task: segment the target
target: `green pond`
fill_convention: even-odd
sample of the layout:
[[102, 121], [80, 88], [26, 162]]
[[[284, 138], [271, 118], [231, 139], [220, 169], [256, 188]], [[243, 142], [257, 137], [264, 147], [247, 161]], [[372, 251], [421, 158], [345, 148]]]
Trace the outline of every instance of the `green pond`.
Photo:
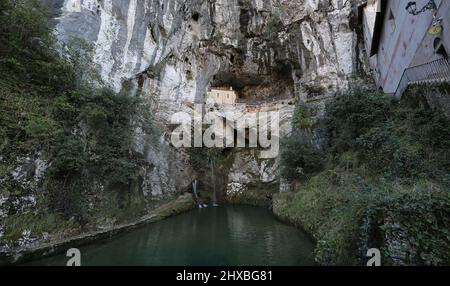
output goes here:
[[[313, 252], [314, 244], [307, 235], [297, 228], [285, 224], [277, 220], [267, 209], [243, 206], [221, 206], [214, 208], [199, 209], [158, 222], [150, 224], [107, 240], [81, 247], [81, 265], [86, 266], [222, 266], [305, 266], [314, 265]], [[27, 265], [39, 265], [64, 266], [69, 258], [65, 257], [65, 253], [29, 263]]]

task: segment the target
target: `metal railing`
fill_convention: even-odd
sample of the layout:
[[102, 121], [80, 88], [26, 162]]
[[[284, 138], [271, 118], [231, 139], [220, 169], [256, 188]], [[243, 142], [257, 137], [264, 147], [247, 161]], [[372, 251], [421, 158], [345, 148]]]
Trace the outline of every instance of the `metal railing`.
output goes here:
[[240, 99], [242, 98], [237, 99], [237, 103], [251, 105], [258, 105], [271, 103], [281, 101], [287, 101], [295, 99], [291, 96], [285, 96], [283, 97], [276, 97], [265, 99]]
[[450, 58], [444, 58], [437, 60], [431, 62], [409, 68], [405, 70], [400, 81], [397, 89], [394, 95], [398, 98], [401, 97], [410, 84], [420, 84], [433, 83], [446, 82], [450, 81]]

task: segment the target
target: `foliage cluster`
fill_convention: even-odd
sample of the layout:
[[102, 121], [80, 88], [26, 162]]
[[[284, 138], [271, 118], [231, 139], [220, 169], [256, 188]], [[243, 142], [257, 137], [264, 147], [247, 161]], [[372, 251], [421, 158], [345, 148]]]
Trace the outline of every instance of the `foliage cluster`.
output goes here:
[[60, 45], [56, 42], [51, 28], [48, 22], [48, 13], [39, 0], [5, 0], [0, 2], [0, 148], [3, 159], [1, 165], [13, 166], [17, 157], [30, 156], [41, 152], [52, 164], [46, 176], [49, 205], [53, 211], [60, 212], [68, 216], [80, 217], [82, 192], [86, 182], [91, 178], [99, 178], [111, 189], [126, 189], [137, 176], [140, 164], [143, 160], [142, 156], [134, 151], [133, 133], [138, 127], [146, 134], [154, 133], [151, 117], [144, 104], [139, 99], [116, 93], [102, 83], [97, 74], [91, 60], [94, 47], [79, 38]]
[[[425, 99], [418, 94], [398, 101], [389, 96], [375, 92], [354, 91], [337, 97], [327, 104], [325, 119], [320, 123], [327, 132], [327, 144], [320, 150], [302, 137], [292, 137], [283, 149], [281, 161], [283, 174], [289, 179], [300, 181], [302, 186], [296, 194], [286, 194], [279, 197], [288, 196], [286, 206], [281, 213], [306, 228], [317, 238], [316, 259], [323, 264], [343, 265], [350, 264], [364, 264], [364, 247], [376, 247], [382, 249], [385, 264], [428, 265], [450, 265], [449, 207], [450, 203], [450, 163], [450, 122], [446, 116], [430, 109]], [[308, 171], [298, 172], [299, 169]]]

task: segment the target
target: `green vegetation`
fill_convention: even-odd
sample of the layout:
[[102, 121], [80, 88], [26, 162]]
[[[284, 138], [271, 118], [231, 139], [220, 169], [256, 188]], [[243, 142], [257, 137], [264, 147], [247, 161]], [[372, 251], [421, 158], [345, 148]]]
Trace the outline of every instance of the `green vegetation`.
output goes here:
[[296, 107], [293, 118], [293, 124], [296, 128], [301, 129], [307, 129], [314, 128], [318, 123], [318, 121], [315, 115], [313, 108], [309, 107], [304, 103], [299, 103]]
[[22, 237], [23, 226], [26, 225], [28, 230], [32, 233], [44, 233], [56, 235], [65, 231], [73, 229], [77, 229], [79, 227], [78, 223], [74, 220], [67, 220], [62, 216], [58, 214], [44, 213], [34, 214], [36, 213], [24, 213], [16, 216], [6, 218], [4, 222], [7, 226], [7, 230], [5, 239], [11, 241], [16, 241]]
[[[62, 45], [58, 45], [48, 24], [47, 13], [38, 0], [5, 0], [0, 2], [0, 152], [2, 156], [0, 163], [0, 170], [3, 175], [15, 168], [17, 157], [34, 157], [37, 153], [52, 164], [46, 175], [42, 197], [38, 199], [39, 207], [50, 212], [49, 216], [57, 216], [61, 215], [65, 218], [75, 218], [78, 223], [84, 223], [88, 218], [86, 193], [102, 190], [114, 192], [117, 198], [116, 202], [105, 207], [113, 213], [115, 208], [120, 208], [125, 205], [123, 201], [129, 192], [131, 187], [137, 180], [140, 166], [145, 165], [143, 155], [134, 152], [133, 132], [139, 126], [148, 137], [155, 133], [148, 107], [139, 99], [116, 93], [102, 83], [91, 60], [93, 46], [78, 38]], [[31, 227], [20, 215], [10, 214], [7, 223], [6, 235], [14, 237], [20, 229], [19, 225]], [[13, 193], [28, 192], [16, 184], [5, 182], [6, 191]]]
[[304, 179], [322, 169], [324, 160], [324, 155], [322, 151], [302, 136], [298, 134], [295, 134], [282, 143], [283, 149], [283, 155], [281, 159], [281, 175], [288, 180]]
[[292, 221], [310, 231], [317, 238], [316, 258], [321, 264], [332, 265], [365, 264], [367, 248], [379, 248], [382, 252], [384, 265], [450, 265], [450, 151], [450, 121], [443, 115], [432, 111], [420, 95], [405, 98], [400, 102], [386, 95], [360, 91], [355, 91], [332, 100], [327, 106], [327, 116], [320, 124], [326, 131], [328, 144], [321, 150], [299, 135], [291, 138], [282, 152], [282, 169], [285, 176], [301, 185], [296, 192], [279, 195], [274, 203], [280, 216]]
[[277, 37], [279, 30], [280, 32], [283, 27], [282, 16], [283, 11], [281, 7], [276, 7], [270, 16], [267, 22], [265, 29], [264, 34], [267, 39], [273, 39]]
[[316, 112], [313, 107], [301, 102], [297, 104], [292, 120], [294, 128], [293, 135], [283, 141], [281, 145], [283, 148], [283, 153], [280, 166], [281, 170], [281, 175], [285, 178], [292, 181], [298, 179], [305, 179], [315, 174], [322, 169], [325, 161], [325, 157], [322, 149], [315, 145], [312, 139], [304, 135], [310, 134], [312, 129], [318, 126], [319, 123], [316, 114]]

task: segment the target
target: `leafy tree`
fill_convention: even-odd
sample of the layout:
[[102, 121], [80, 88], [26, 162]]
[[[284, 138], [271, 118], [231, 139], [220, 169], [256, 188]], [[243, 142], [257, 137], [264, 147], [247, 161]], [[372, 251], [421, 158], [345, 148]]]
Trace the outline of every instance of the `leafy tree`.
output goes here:
[[55, 157], [52, 163], [52, 166], [50, 170], [50, 175], [54, 177], [58, 177], [65, 178], [68, 176], [80, 175], [86, 165], [88, 160], [84, 144], [78, 137], [71, 135], [60, 134], [57, 140], [56, 145], [54, 150], [55, 154]]
[[339, 152], [345, 152], [355, 147], [357, 138], [372, 128], [378, 126], [379, 122], [384, 122], [390, 119], [392, 115], [391, 110], [395, 104], [392, 98], [380, 93], [372, 93], [358, 90], [353, 92], [345, 94], [339, 96], [326, 107], [326, 115], [325, 122], [329, 134], [332, 151]]

